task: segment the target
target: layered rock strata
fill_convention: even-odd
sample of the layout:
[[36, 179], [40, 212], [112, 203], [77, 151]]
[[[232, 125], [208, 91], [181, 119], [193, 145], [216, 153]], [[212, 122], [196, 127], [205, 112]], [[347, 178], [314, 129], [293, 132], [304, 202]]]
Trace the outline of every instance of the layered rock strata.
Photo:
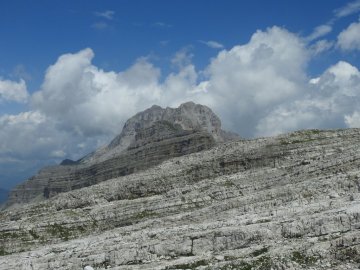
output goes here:
[[224, 143], [209, 150], [176, 158], [144, 171], [106, 181], [96, 185], [60, 194], [48, 200], [0, 212], [0, 254], [0, 269], [81, 269], [87, 265], [97, 269], [244, 269], [358, 269], [360, 259], [360, 129], [331, 131], [309, 130], [276, 137]]
[[218, 117], [208, 107], [188, 102], [175, 109], [169, 108], [164, 109], [158, 106], [154, 106], [130, 118], [125, 124], [122, 132], [109, 145], [90, 154], [76, 162], [69, 160], [64, 160], [60, 166], [53, 166], [42, 169], [39, 173], [16, 187], [9, 195], [8, 206], [46, 199], [60, 193], [93, 185], [106, 180], [140, 171], [158, 164], [168, 159], [211, 148], [218, 143], [238, 138], [237, 135], [223, 131]]

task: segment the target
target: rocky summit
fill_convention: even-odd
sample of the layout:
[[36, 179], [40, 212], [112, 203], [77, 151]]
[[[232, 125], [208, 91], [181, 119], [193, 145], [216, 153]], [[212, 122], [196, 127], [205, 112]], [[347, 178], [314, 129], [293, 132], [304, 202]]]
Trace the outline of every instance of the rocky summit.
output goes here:
[[135, 115], [126, 122], [122, 131], [110, 144], [92, 153], [77, 161], [66, 159], [58, 166], [52, 166], [44, 168], [37, 174], [18, 186], [10, 192], [8, 206], [46, 199], [60, 193], [93, 185], [109, 179], [137, 172], [158, 164], [167, 159], [211, 148], [216, 144], [230, 140], [239, 138], [238, 134], [222, 131], [220, 119], [208, 107], [191, 102], [187, 102], [176, 108], [162, 108], [155, 105], [148, 109]]
[[[155, 270], [186, 269], [255, 270], [316, 269], [360, 269], [360, 129], [334, 130], [330, 131], [306, 130], [274, 137], [223, 142], [222, 132], [217, 128], [209, 128], [204, 134], [213, 134], [208, 147], [196, 148], [203, 151], [172, 158], [123, 176], [117, 175], [106, 181], [94, 181], [93, 185], [63, 192], [42, 201], [35, 201], [0, 211], [0, 269], [51, 269], [58, 270], [107, 269], [120, 270], [151, 269]], [[151, 137], [155, 130], [164, 129], [163, 137], [167, 138], [169, 123], [182, 134], [188, 131], [184, 122], [179, 126], [165, 118], [153, 125], [146, 125], [136, 134], [124, 133], [115, 139], [106, 149], [98, 151], [74, 164], [58, 166], [67, 171], [89, 164], [89, 168], [98, 164], [99, 171], [117, 152], [129, 153], [129, 149], [155, 145], [152, 151], [142, 150], [143, 158], [149, 153], [159, 153], [157, 147], [166, 145], [167, 139], [176, 144], [178, 137], [156, 140]], [[209, 122], [205, 120], [199, 123], [212, 123], [209, 127], [216, 127], [216, 118]], [[189, 134], [180, 137], [197, 134], [192, 126]], [[151, 109], [155, 111], [164, 109], [156, 107]], [[183, 105], [197, 108], [194, 104]], [[129, 143], [126, 138], [135, 138]]]

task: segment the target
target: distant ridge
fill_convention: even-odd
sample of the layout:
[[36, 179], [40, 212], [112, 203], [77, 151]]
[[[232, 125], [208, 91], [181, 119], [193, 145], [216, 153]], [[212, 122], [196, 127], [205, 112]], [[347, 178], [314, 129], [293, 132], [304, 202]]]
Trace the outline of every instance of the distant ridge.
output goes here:
[[208, 107], [191, 102], [187, 102], [176, 108], [162, 108], [156, 105], [139, 113], [127, 120], [121, 133], [117, 136], [106, 146], [96, 150], [77, 161], [67, 159], [63, 160], [59, 166], [53, 166], [44, 168], [31, 178], [15, 187], [10, 193], [7, 206], [46, 199], [60, 193], [93, 185], [109, 179], [134, 173], [158, 164], [168, 159], [208, 149], [219, 143], [241, 139], [237, 134], [228, 132], [221, 129], [221, 121]]
[[64, 160], [59, 164], [64, 166], [69, 165], [75, 165], [79, 163], [78, 161], [74, 161], [69, 159], [66, 159]]

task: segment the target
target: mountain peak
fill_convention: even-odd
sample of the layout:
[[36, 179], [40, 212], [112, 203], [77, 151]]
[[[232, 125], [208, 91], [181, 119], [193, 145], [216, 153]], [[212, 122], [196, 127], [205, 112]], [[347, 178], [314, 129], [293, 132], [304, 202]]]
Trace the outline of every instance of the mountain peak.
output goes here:
[[[166, 121], [174, 125], [178, 125], [181, 129], [189, 131], [201, 131], [209, 133], [216, 142], [224, 142], [230, 139], [234, 139], [236, 136], [226, 132], [221, 129], [221, 121], [211, 109], [206, 106], [189, 101], [180, 105], [178, 108], [163, 108], [157, 105], [155, 105], [143, 111], [138, 113], [126, 121], [126, 122], [121, 133], [112, 140], [109, 145], [89, 155], [84, 159], [81, 160], [82, 163], [90, 162], [91, 163], [102, 161], [112, 158], [126, 151], [132, 144], [136, 143], [137, 133], [152, 126], [159, 121]], [[155, 129], [153, 136], [157, 137]]]
[[155, 105], [135, 115], [126, 121], [121, 133], [112, 140], [108, 145], [101, 148], [77, 161], [65, 160], [58, 166], [54, 166], [43, 168], [37, 174], [15, 188], [10, 194], [8, 205], [50, 198], [60, 193], [93, 185], [113, 178], [130, 174], [155, 166], [168, 159], [208, 149], [222, 142], [234, 139], [239, 139], [239, 136], [221, 130], [221, 121], [208, 107], [188, 101], [177, 108], [165, 108]]

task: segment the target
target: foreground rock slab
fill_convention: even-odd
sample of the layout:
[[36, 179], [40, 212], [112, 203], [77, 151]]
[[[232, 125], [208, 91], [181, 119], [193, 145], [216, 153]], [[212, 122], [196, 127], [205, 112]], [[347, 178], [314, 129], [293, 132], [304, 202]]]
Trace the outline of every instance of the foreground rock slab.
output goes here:
[[308, 130], [270, 138], [222, 143], [208, 150], [172, 159], [144, 171], [102, 182], [96, 185], [60, 194], [47, 200], [0, 212], [0, 269], [84, 269], [85, 265], [97, 269], [244, 269], [359, 269], [360, 263], [360, 129], [355, 129], [329, 131]]

